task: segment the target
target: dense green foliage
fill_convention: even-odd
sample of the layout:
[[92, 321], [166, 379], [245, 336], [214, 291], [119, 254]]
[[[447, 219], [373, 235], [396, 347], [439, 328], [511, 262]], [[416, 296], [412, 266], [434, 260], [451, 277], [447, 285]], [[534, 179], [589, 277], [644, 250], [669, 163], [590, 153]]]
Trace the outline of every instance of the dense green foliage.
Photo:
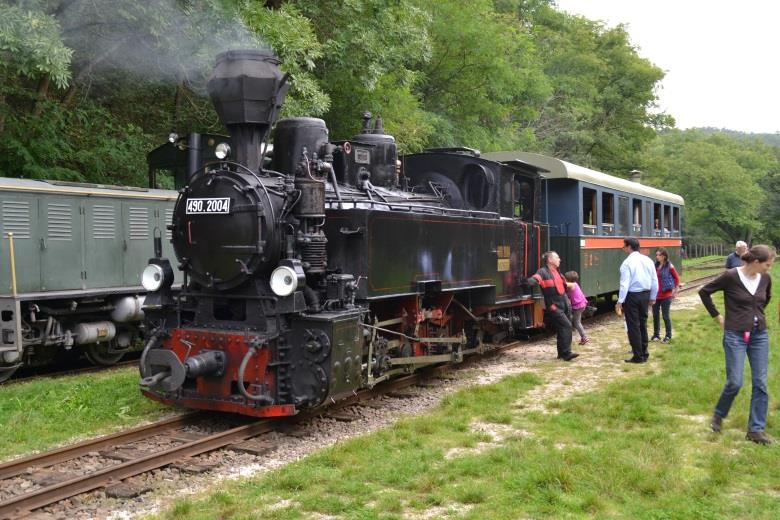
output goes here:
[[[229, 48], [268, 47], [279, 55], [292, 84], [282, 116], [323, 116], [334, 139], [347, 139], [359, 131], [364, 110], [383, 116], [386, 131], [395, 136], [402, 151], [411, 152], [434, 146], [468, 146], [486, 151], [520, 149], [544, 153], [621, 176], [635, 167], [645, 170], [653, 185], [682, 194], [689, 202], [688, 226], [695, 236], [778, 240], [778, 162], [775, 150], [758, 145], [752, 137], [774, 145], [777, 137], [716, 132], [665, 132], [675, 124], [671, 116], [657, 111], [655, 92], [664, 71], [639, 55], [624, 27], [607, 28], [603, 24], [558, 11], [552, 0], [365, 0], [155, 0], [131, 3], [114, 0], [5, 0], [0, 5], [0, 171], [1, 175], [145, 185], [145, 155], [171, 132], [223, 130], [205, 94], [205, 83], [217, 53]], [[698, 200], [701, 182], [712, 199]], [[737, 188], [725, 190], [724, 178]], [[712, 201], [714, 214], [706, 214]]]

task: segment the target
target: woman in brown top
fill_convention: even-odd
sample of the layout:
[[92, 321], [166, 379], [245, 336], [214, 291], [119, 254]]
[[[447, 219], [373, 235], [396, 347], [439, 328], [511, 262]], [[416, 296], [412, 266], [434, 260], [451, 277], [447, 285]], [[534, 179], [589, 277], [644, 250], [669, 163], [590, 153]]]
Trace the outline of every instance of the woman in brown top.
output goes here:
[[[748, 429], [746, 439], [761, 444], [771, 444], [770, 440], [764, 432], [768, 406], [767, 379], [769, 343], [764, 310], [771, 297], [771, 279], [768, 273], [775, 259], [775, 251], [767, 245], [756, 245], [742, 256], [743, 266], [730, 269], [700, 289], [699, 296], [712, 317], [716, 318], [724, 331], [723, 344], [725, 355], [727, 380], [713, 414], [710, 426], [713, 432], [720, 432], [723, 419], [727, 416], [731, 406], [743, 383], [743, 373], [745, 357], [749, 360], [752, 376], [752, 391]], [[723, 290], [726, 315], [725, 320], [713, 303], [711, 294]]]

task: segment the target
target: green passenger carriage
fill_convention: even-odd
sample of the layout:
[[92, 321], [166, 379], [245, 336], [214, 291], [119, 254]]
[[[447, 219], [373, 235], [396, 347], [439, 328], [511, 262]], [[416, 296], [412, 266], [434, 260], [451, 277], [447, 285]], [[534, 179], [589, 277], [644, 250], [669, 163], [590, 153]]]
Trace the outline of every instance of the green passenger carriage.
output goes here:
[[529, 164], [542, 169], [542, 214], [549, 226], [549, 248], [558, 252], [562, 259], [561, 271], [575, 270], [579, 272], [581, 289], [590, 297], [605, 296], [610, 297], [618, 291], [618, 272], [625, 255], [622, 249], [624, 236], [633, 236], [639, 239], [642, 253], [654, 258], [654, 251], [661, 246], [668, 250], [670, 259], [680, 271], [684, 199], [678, 195], [641, 184], [641, 172], [632, 172], [632, 180], [616, 177], [555, 158], [533, 153], [515, 151], [483, 154], [485, 158], [507, 163], [518, 162]]

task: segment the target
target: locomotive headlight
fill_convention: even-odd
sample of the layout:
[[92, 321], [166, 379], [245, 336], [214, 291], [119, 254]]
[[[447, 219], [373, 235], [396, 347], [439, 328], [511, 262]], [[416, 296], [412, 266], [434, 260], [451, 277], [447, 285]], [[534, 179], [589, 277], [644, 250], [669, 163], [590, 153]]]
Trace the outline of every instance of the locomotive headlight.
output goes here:
[[142, 273], [141, 280], [142, 286], [148, 291], [153, 292], [159, 290], [163, 284], [164, 276], [164, 270], [160, 265], [154, 264], [148, 264]]
[[215, 148], [215, 154], [218, 159], [222, 160], [229, 156], [231, 151], [230, 146], [226, 143], [223, 142], [218, 144]]
[[270, 279], [270, 285], [272, 290], [276, 295], [281, 297], [288, 296], [294, 292], [298, 286], [298, 275], [292, 267], [286, 266], [278, 266], [272, 273]]

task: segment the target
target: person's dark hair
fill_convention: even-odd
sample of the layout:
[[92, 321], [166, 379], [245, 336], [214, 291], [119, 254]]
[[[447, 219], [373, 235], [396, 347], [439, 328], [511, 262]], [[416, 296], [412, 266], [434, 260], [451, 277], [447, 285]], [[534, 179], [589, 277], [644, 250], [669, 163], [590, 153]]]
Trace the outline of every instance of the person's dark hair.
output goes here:
[[638, 251], [640, 247], [640, 243], [638, 239], [634, 237], [628, 237], [624, 238], [624, 245], [629, 247], [634, 251]]
[[556, 252], [551, 250], [552, 251], [546, 251], [542, 256], [542, 262], [546, 264], [548, 260], [549, 257]]
[[755, 245], [748, 250], [741, 258], [745, 263], [751, 263], [755, 261], [761, 262], [765, 262], [775, 257], [776, 256], [776, 252], [774, 248], [768, 245], [758, 244], [760, 245]]
[[575, 271], [569, 271], [564, 274], [565, 279], [569, 282], [574, 283], [575, 283], [579, 281], [579, 277], [577, 272]]
[[[656, 254], [661, 254], [664, 258], [664, 262], [662, 263], [666, 264], [669, 263], [669, 258], [667, 249], [662, 247], [660, 247], [656, 249]], [[661, 263], [656, 261], [656, 265], [660, 267]]]

